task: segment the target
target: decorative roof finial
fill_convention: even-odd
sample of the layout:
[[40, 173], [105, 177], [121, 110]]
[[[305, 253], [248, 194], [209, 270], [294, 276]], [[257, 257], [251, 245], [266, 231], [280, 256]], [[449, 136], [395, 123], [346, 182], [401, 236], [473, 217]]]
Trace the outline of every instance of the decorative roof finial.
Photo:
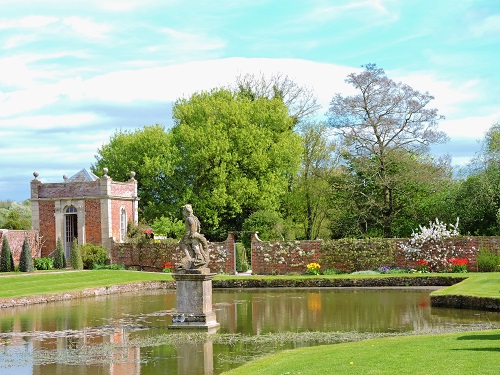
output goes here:
[[36, 170], [34, 173], [33, 171], [33, 175], [36, 181], [37, 178], [38, 179], [39, 174]]
[[134, 180], [135, 178], [136, 172], [132, 171], [130, 173], [130, 180]]
[[64, 176], [63, 174], [63, 178], [64, 182], [66, 182], [68, 178], [69, 177], [65, 174]]
[[109, 177], [107, 176], [108, 172], [108, 168], [103, 168], [103, 172], [105, 177]]

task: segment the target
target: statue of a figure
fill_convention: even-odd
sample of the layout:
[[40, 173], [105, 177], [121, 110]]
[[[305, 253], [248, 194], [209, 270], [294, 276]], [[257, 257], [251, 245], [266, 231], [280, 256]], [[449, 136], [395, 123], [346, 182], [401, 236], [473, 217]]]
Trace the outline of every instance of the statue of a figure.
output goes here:
[[183, 207], [183, 213], [186, 231], [186, 233], [180, 242], [180, 246], [186, 255], [178, 266], [179, 269], [195, 269], [208, 267], [209, 259], [209, 254], [208, 243], [204, 236], [200, 232], [200, 222], [193, 212], [192, 206], [188, 204]]

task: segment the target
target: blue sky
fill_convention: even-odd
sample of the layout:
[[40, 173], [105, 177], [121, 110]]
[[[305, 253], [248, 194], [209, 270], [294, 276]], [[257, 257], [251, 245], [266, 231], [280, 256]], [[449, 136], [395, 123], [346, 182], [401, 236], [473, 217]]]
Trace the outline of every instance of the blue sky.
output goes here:
[[389, 77], [436, 96], [431, 105], [447, 118], [439, 125], [450, 137], [448, 144], [434, 148], [436, 154], [450, 154], [454, 165], [463, 165], [474, 155], [485, 132], [500, 119], [500, 1], [436, 0], [254, 0], [250, 1], [104, 0], [63, 1], [49, 0], [0, 0], [0, 199], [21, 201], [29, 198], [29, 182], [37, 170], [43, 182], [60, 182], [64, 174], [70, 176], [94, 162], [97, 150], [117, 129], [132, 130], [158, 123], [170, 128], [172, 103], [195, 92], [233, 83], [237, 75], [249, 73], [286, 74], [300, 84], [313, 89], [322, 105], [320, 117], [327, 111], [329, 102], [335, 93], [350, 93], [344, 81], [348, 73], [359, 70], [361, 65], [373, 63], [386, 70]]

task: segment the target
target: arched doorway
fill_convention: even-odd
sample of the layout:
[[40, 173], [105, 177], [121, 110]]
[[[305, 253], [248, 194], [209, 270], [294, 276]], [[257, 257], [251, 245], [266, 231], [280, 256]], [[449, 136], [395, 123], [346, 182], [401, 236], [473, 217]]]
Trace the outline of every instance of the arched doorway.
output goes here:
[[77, 209], [73, 206], [69, 206], [64, 210], [65, 216], [65, 239], [64, 246], [66, 259], [69, 260], [70, 258], [70, 253], [73, 241], [78, 237], [78, 230]]

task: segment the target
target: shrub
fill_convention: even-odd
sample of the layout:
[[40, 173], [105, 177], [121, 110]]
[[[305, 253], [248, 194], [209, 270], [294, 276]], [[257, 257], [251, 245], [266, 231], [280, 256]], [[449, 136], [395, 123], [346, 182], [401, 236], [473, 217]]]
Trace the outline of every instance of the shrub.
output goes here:
[[22, 272], [34, 272], [34, 268], [32, 255], [31, 248], [30, 246], [27, 238], [25, 238], [23, 243], [22, 250], [20, 255], [19, 270]]
[[459, 257], [464, 258], [472, 251], [455, 248], [454, 244], [448, 240], [459, 235], [458, 226], [459, 222], [458, 217], [456, 224], [444, 224], [437, 219], [433, 222], [429, 222], [429, 227], [423, 226], [419, 226], [420, 232], [413, 232], [408, 244], [402, 244], [401, 247], [407, 260], [413, 262], [425, 261], [427, 270], [432, 272], [435, 271], [442, 271], [447, 269], [451, 259]]
[[236, 244], [236, 271], [239, 272], [244, 272], [248, 271], [249, 267], [246, 251], [245, 247], [240, 243]]
[[101, 264], [97, 264], [92, 268], [95, 270], [125, 270], [125, 266], [120, 264], [111, 264], [107, 265]]
[[43, 257], [35, 259], [34, 264], [34, 268], [37, 270], [51, 270], [53, 267], [53, 258], [46, 257]]
[[56, 244], [56, 247], [54, 257], [53, 267], [56, 269], [62, 269], [66, 268], [66, 260], [63, 248], [61, 239], [59, 237]]
[[80, 247], [75, 239], [72, 244], [70, 256], [71, 265], [73, 269], [78, 270], [82, 270], [83, 268], [83, 263], [81, 254], [80, 249]]
[[14, 271], [13, 257], [12, 254], [8, 240], [6, 236], [3, 237], [1, 252], [0, 257], [0, 272], [9, 272]]
[[103, 246], [99, 246], [88, 243], [81, 246], [80, 250], [83, 263], [83, 267], [86, 269], [92, 269], [98, 265], [104, 265], [108, 258], [107, 250]]
[[476, 260], [479, 272], [494, 272], [499, 270], [500, 260], [500, 255], [495, 254], [493, 251], [487, 249], [481, 248], [478, 252]]
[[371, 238], [361, 239], [344, 238], [337, 240], [326, 240], [321, 247], [319, 263], [325, 268], [334, 268], [339, 273], [350, 273], [355, 271], [371, 269], [377, 269], [381, 264], [390, 265], [394, 263], [397, 254], [396, 247], [392, 239]]

